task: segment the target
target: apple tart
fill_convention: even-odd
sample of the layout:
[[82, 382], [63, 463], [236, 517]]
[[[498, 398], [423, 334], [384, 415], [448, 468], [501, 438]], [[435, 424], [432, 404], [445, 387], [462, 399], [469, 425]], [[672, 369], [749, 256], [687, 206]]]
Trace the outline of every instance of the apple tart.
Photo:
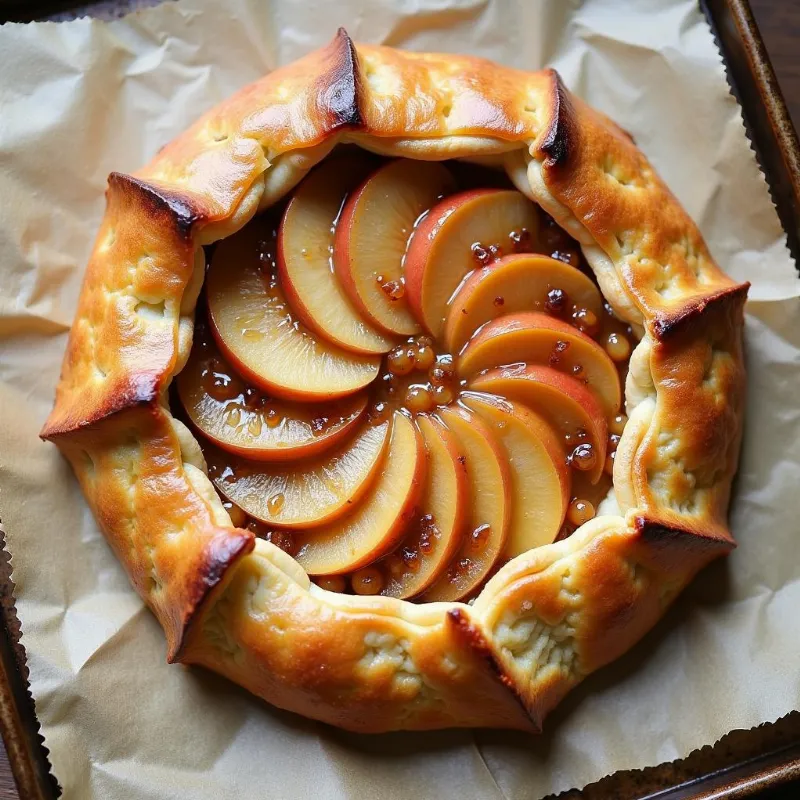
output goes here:
[[136, 175], [111, 174], [104, 217], [88, 267], [53, 409], [42, 433], [67, 456], [104, 534], [168, 637], [169, 660], [209, 667], [277, 706], [356, 731], [481, 726], [539, 730], [548, 711], [585, 676], [624, 653], [652, 626], [699, 569], [734, 546], [725, 518], [741, 437], [744, 379], [741, 339], [747, 285], [736, 284], [716, 266], [697, 228], [625, 132], [570, 93], [553, 70], [527, 74], [474, 58], [355, 45], [342, 29], [330, 45], [257, 81], [206, 115]]

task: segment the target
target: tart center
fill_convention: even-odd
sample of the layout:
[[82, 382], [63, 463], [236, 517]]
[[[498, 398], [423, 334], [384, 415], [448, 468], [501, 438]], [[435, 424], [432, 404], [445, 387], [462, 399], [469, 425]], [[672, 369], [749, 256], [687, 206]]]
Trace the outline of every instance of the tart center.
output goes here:
[[633, 335], [604, 302], [576, 243], [531, 201], [480, 168], [400, 159], [381, 162], [363, 153], [330, 157], [300, 184], [284, 207], [266, 212], [213, 250], [191, 356], [175, 383], [182, 413], [198, 432], [211, 477], [235, 525], [247, 527], [290, 553], [325, 590], [432, 600], [469, 600], [505, 560], [566, 535], [590, 518], [610, 487], [614, 454], [626, 420], [619, 410]]

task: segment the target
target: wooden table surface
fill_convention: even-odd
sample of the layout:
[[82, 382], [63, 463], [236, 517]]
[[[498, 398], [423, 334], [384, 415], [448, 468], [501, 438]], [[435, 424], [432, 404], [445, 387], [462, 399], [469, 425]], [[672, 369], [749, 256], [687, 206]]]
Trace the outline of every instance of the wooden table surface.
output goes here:
[[[800, 131], [800, 0], [750, 0], [751, 5], [781, 86], [783, 93], [796, 128]], [[5, 751], [0, 744], [0, 800], [19, 800]], [[800, 794], [787, 793], [786, 797], [800, 797]], [[789, 789], [789, 792], [800, 792], [800, 789]]]

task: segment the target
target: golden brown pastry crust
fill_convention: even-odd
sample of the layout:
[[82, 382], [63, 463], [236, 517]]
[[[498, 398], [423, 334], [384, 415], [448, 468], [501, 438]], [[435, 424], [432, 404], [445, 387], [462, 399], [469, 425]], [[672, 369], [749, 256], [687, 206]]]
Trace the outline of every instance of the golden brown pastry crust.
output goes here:
[[[734, 546], [724, 520], [740, 442], [744, 383], [741, 337], [746, 285], [736, 285], [715, 265], [696, 227], [624, 131], [569, 93], [553, 70], [527, 74], [473, 58], [412, 53], [358, 45], [341, 30], [331, 45], [268, 75], [205, 115], [135, 176], [111, 175], [106, 213], [90, 260], [52, 414], [42, 431], [70, 460], [97, 519], [140, 594], [167, 632], [171, 659], [208, 666], [276, 705], [353, 730], [487, 726], [538, 730], [547, 712], [585, 675], [622, 654], [649, 629], [700, 567]], [[505, 167], [516, 184], [579, 240], [609, 302], [643, 334], [632, 360], [625, 396], [630, 421], [621, 440], [613, 476], [618, 508], [582, 526], [571, 538], [518, 556], [499, 571], [472, 606], [455, 603], [416, 605], [398, 600], [330, 594], [312, 585], [300, 566], [280, 549], [233, 527], [209, 483], [197, 442], [168, 412], [165, 390], [190, 353], [194, 307], [203, 277], [201, 246], [232, 233], [287, 191], [341, 141], [379, 152], [425, 159], [465, 157]]]

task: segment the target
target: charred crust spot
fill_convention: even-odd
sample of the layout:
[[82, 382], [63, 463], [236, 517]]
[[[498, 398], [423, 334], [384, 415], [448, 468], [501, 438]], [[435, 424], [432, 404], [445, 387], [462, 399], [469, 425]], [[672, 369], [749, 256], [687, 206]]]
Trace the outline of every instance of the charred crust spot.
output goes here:
[[470, 622], [463, 610], [455, 608], [447, 611], [447, 616], [460, 639], [482, 659], [486, 661], [494, 675], [505, 685], [513, 689], [508, 677], [495, 657], [482, 633]]
[[514, 682], [497, 659], [482, 633], [476, 626], [472, 624], [463, 610], [457, 607], [447, 611], [447, 618], [451, 624], [457, 637], [481, 659], [486, 663], [492, 673], [513, 695], [530, 720], [533, 728], [537, 732], [541, 732], [541, 724], [534, 716], [520, 695]]
[[[463, 610], [459, 608], [448, 609], [447, 615], [454, 627], [461, 635], [462, 640], [475, 650], [483, 657], [493, 659], [490, 649], [482, 633], [473, 625], [470, 622]], [[499, 667], [495, 664], [492, 665], [499, 675]]]
[[660, 342], [666, 342], [680, 335], [692, 336], [698, 332], [702, 332], [709, 316], [724, 312], [732, 308], [742, 309], [750, 284], [745, 283], [728, 287], [710, 295], [693, 298], [682, 309], [670, 314], [660, 313], [652, 320], [651, 327], [654, 338]]
[[255, 537], [252, 532], [238, 529], [230, 530], [221, 529], [207, 544], [204, 552], [205, 558], [194, 581], [187, 591], [187, 595], [181, 619], [177, 620], [168, 655], [168, 662], [173, 663], [180, 660], [190, 627], [198, 617], [204, 601], [225, 576], [227, 572], [238, 559], [253, 550], [255, 545]]
[[53, 441], [63, 436], [89, 430], [101, 422], [129, 410], [145, 407], [156, 407], [158, 400], [162, 376], [151, 373], [139, 373], [128, 376], [111, 391], [105, 394], [105, 401], [84, 416], [79, 418], [73, 416], [46, 423], [39, 435], [42, 440]]
[[330, 46], [332, 53], [332, 66], [330, 72], [324, 78], [324, 84], [321, 88], [321, 102], [326, 112], [330, 115], [333, 129], [344, 127], [359, 127], [363, 125], [363, 120], [359, 106], [359, 101], [362, 91], [357, 52], [354, 43], [344, 28], [340, 28]]
[[733, 550], [737, 544], [727, 532], [719, 531], [707, 531], [693, 530], [663, 523], [643, 516], [637, 516], [634, 520], [634, 528], [641, 541], [657, 552], [664, 552], [669, 551], [679, 554], [686, 554], [692, 552]]
[[132, 176], [112, 171], [108, 178], [109, 190], [131, 197], [136, 197], [136, 201], [149, 217], [162, 223], [167, 220], [181, 239], [189, 241], [196, 224], [203, 219], [204, 214], [192, 205], [189, 198], [177, 192], [144, 182]]
[[558, 73], [551, 69], [550, 73], [552, 81], [551, 104], [551, 123], [538, 150], [546, 156], [545, 165], [551, 168], [562, 167], [566, 164], [575, 148], [575, 139], [577, 132], [574, 107], [570, 96]]
[[206, 551], [208, 557], [203, 572], [198, 576], [196, 586], [201, 597], [205, 596], [210, 589], [217, 585], [225, 571], [236, 558], [253, 550], [255, 545], [255, 536], [250, 530], [234, 529], [232, 534], [228, 529], [223, 529], [207, 544]]

